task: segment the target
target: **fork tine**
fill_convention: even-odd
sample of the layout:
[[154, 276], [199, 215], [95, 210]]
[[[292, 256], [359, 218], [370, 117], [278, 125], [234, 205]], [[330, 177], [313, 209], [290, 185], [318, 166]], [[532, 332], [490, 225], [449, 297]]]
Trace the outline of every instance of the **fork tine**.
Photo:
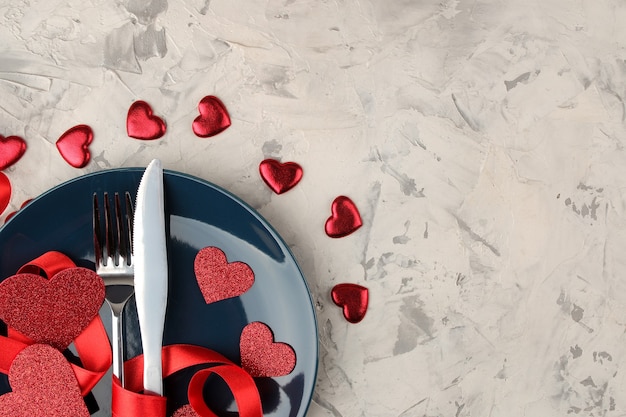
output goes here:
[[103, 255], [101, 243], [102, 241], [102, 233], [100, 223], [100, 212], [98, 202], [98, 198], [96, 192], [93, 195], [93, 229], [94, 245], [95, 263], [97, 268], [102, 262]]
[[105, 264], [107, 264], [110, 260], [115, 266], [114, 237], [113, 224], [110, 203], [109, 197], [107, 191], [104, 194], [104, 209], [105, 231], [105, 240], [106, 256], [104, 256]]
[[126, 253], [126, 240], [123, 235], [124, 231], [123, 226], [123, 217], [120, 200], [119, 193], [116, 192], [114, 195], [115, 215], [115, 238], [114, 242], [115, 248], [115, 265], [120, 265], [125, 262], [127, 258]]
[[127, 262], [130, 266], [132, 264], [133, 246], [133, 226], [134, 212], [133, 205], [130, 193], [126, 191], [125, 195], [126, 211], [126, 217], [127, 237], [126, 241], [128, 242], [128, 253]]
[[125, 204], [125, 210], [122, 210], [121, 198], [119, 194], [115, 192], [115, 213], [117, 237], [116, 242], [117, 246], [116, 255], [119, 259], [117, 265], [121, 264], [132, 265], [132, 212], [132, 203], [130, 199], [130, 193], [126, 192], [124, 196]]

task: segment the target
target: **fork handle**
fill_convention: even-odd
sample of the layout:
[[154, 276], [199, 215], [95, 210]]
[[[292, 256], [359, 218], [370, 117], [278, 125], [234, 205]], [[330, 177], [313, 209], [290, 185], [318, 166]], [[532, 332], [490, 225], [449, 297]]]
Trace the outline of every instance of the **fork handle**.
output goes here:
[[112, 351], [113, 355], [112, 366], [112, 372], [120, 381], [121, 386], [125, 387], [124, 374], [124, 345], [122, 337], [123, 333], [123, 322], [122, 318], [123, 312], [116, 312], [112, 314]]

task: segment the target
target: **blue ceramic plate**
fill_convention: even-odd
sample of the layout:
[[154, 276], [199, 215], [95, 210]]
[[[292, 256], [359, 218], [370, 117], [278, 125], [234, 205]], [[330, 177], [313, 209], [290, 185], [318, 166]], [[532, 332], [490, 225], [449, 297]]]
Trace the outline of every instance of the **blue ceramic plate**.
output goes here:
[[[166, 171], [164, 176], [168, 241], [169, 293], [164, 340], [165, 344], [186, 343], [210, 348], [240, 364], [239, 337], [243, 328], [250, 322], [261, 321], [273, 330], [276, 341], [290, 344], [296, 352], [296, 367], [290, 375], [273, 378], [256, 378], [266, 416], [305, 416], [313, 391], [316, 377], [318, 353], [316, 321], [311, 299], [304, 277], [288, 248], [279, 236], [258, 213], [234, 196], [207, 182], [181, 173]], [[93, 269], [92, 204], [93, 193], [130, 191], [134, 195], [143, 172], [143, 168], [124, 168], [98, 172], [77, 178], [52, 189], [31, 202], [0, 229], [0, 281], [14, 274], [21, 265], [50, 250], [61, 251], [73, 259], [77, 265]], [[198, 250], [208, 246], [216, 246], [225, 252], [229, 262], [240, 261], [249, 265], [256, 275], [253, 287], [242, 296], [207, 305], [198, 288], [193, 269], [193, 262]], [[191, 375], [181, 371], [165, 380], [170, 412], [186, 403], [186, 386]], [[219, 415], [230, 415], [234, 410], [233, 398], [220, 381], [214, 381], [215, 386], [207, 389], [207, 402]], [[130, 358], [141, 353], [134, 299], [130, 299], [126, 309], [127, 354]], [[110, 379], [105, 377], [88, 400], [95, 416], [110, 416], [109, 396]], [[0, 394], [10, 390], [6, 377], [0, 373]], [[106, 322], [110, 314], [105, 306], [100, 313]]]

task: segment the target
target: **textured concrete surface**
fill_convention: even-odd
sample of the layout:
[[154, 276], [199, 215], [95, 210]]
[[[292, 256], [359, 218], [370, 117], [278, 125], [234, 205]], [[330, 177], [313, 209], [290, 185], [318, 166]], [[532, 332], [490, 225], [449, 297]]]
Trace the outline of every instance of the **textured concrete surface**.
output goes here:
[[[318, 310], [320, 350], [318, 381], [309, 417], [404, 416], [622, 416], [626, 414], [625, 374], [626, 286], [626, 112], [626, 5], [620, 0], [540, 1], [429, 0], [347, 1], [103, 0], [4, 1], [0, 3], [0, 135], [21, 135], [29, 145], [23, 158], [5, 172], [15, 188], [8, 212], [55, 185], [88, 172], [123, 166], [145, 166], [152, 158], [161, 157], [166, 168], [197, 175], [228, 189], [256, 208], [288, 242], [305, 274]], [[200, 140], [190, 129], [199, 99], [210, 94], [220, 97], [232, 115], [233, 125], [219, 136]], [[126, 137], [125, 116], [132, 101], [147, 100], [168, 126], [166, 137], [147, 143]], [[82, 122], [93, 127], [92, 162], [83, 169], [72, 168], [59, 156], [54, 143], [66, 129]], [[284, 195], [273, 194], [258, 177], [258, 163], [269, 157], [298, 162], [306, 172], [300, 184]], [[333, 198], [347, 194], [360, 208], [364, 227], [343, 239], [330, 239], [323, 231]], [[348, 324], [328, 294], [341, 281], [368, 286], [372, 300], [362, 323]]]

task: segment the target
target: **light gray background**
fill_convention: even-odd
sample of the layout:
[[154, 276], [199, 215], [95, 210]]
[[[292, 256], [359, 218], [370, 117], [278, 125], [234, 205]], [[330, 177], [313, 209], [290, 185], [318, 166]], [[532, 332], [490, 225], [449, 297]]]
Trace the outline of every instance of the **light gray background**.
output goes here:
[[[455, 1], [154, 0], [71, 0], [31, 1], [0, 1], [0, 135], [20, 135], [29, 142], [26, 156], [6, 172], [15, 188], [10, 207], [0, 220], [26, 200], [66, 180], [88, 172], [119, 166], [144, 166], [154, 157], [162, 158], [165, 167], [196, 175], [229, 189], [260, 211], [289, 243], [306, 276], [315, 300], [320, 328], [320, 369], [310, 417], [403, 416], [622, 416], [626, 414], [625, 374], [626, 270], [626, 121], [626, 4], [620, 0]], [[147, 100], [168, 125], [167, 136], [151, 143], [129, 139], [125, 132], [126, 110], [137, 99]], [[190, 129], [199, 100], [210, 93], [223, 99], [234, 122], [223, 134], [206, 140], [195, 137]], [[92, 161], [84, 170], [69, 167], [58, 154], [54, 142], [67, 129], [82, 122], [93, 127]], [[306, 174], [293, 191], [277, 197], [260, 181], [257, 164], [267, 156], [300, 163]], [[372, 300], [364, 322], [347, 324], [328, 296], [332, 286], [343, 281], [368, 286]], [[355, 234], [332, 240], [323, 233], [333, 198], [346, 194], [358, 205], [365, 224]]]

